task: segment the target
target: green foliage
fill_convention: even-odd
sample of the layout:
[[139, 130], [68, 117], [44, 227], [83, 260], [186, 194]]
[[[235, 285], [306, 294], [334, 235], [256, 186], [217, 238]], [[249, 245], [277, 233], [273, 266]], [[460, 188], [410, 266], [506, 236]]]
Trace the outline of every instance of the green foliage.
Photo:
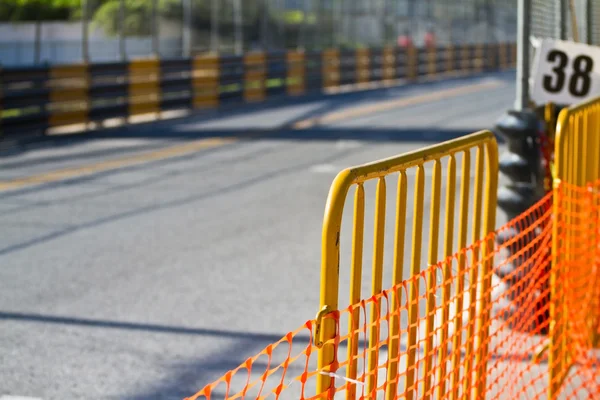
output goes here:
[[[153, 2], [149, 0], [125, 0], [125, 35], [147, 35], [151, 33], [152, 13]], [[120, 30], [120, 0], [107, 0], [95, 11], [93, 19], [95, 24], [103, 28], [108, 35], [117, 35]], [[158, 7], [157, 11], [162, 18], [182, 21], [183, 17], [182, 0], [157, 0]], [[210, 1], [194, 1], [192, 19], [194, 26], [209, 29], [211, 14]], [[259, 2], [242, 0], [242, 20], [246, 27], [255, 26], [258, 22], [259, 16], [262, 11]], [[232, 0], [219, 0], [219, 23], [223, 30], [234, 24], [234, 9]]]
[[43, 21], [50, 21], [48, 20], [61, 21], [68, 20], [79, 16], [81, 11], [81, 0], [0, 0], [0, 21], [9, 21], [13, 22], [26, 21], [34, 21], [39, 19]]

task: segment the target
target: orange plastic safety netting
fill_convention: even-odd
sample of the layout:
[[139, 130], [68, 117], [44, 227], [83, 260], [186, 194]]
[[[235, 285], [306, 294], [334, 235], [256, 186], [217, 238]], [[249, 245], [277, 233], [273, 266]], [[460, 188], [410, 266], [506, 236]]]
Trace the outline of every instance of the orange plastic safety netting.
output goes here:
[[[600, 182], [583, 189], [562, 184], [528, 211], [480, 241], [380, 294], [323, 317], [335, 319], [337, 330], [335, 339], [325, 344], [335, 347], [336, 361], [325, 370], [317, 370], [318, 341], [315, 335], [315, 325], [322, 321], [311, 320], [187, 399], [254, 398], [308, 399], [337, 397], [391, 399], [442, 398], [537, 399], [548, 398], [551, 376], [555, 384], [555, 394], [563, 398], [600, 398], [600, 356], [595, 349], [600, 309]], [[333, 378], [333, 385], [329, 392], [316, 394], [316, 381], [323, 375]], [[481, 274], [483, 263], [493, 262], [493, 273]], [[480, 300], [485, 297], [487, 306], [482, 309]], [[552, 252], [553, 240], [560, 257]], [[561, 281], [551, 285], [551, 276]], [[493, 247], [492, 251], [483, 251], [486, 245]], [[553, 258], [556, 265], [551, 273]]]

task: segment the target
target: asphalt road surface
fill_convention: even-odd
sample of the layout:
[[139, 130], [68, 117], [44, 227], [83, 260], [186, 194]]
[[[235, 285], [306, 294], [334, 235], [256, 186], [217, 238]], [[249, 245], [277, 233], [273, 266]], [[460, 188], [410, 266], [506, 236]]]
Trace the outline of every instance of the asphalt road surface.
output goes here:
[[341, 169], [401, 153], [490, 127], [513, 104], [515, 86], [511, 72], [493, 75], [252, 108], [243, 112], [193, 117], [116, 129], [86, 140], [70, 139], [0, 156], [0, 382], [0, 394], [45, 399], [180, 399], [193, 393], [314, 316], [318, 310], [322, 218], [330, 183]]

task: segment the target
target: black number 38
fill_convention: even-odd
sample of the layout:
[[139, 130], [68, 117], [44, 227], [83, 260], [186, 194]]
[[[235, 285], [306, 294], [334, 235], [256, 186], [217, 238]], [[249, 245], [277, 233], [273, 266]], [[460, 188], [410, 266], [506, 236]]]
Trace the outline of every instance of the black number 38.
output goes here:
[[[580, 55], [573, 59], [573, 73], [568, 82], [568, 90], [571, 95], [578, 97], [584, 97], [589, 93], [591, 86], [591, 73], [593, 69], [593, 59], [586, 55]], [[569, 62], [569, 58], [563, 51], [557, 50], [551, 50], [547, 56], [547, 61], [554, 63], [558, 62], [553, 69], [555, 75], [544, 75], [543, 80], [543, 88], [550, 93], [560, 93], [563, 89], [567, 78], [565, 70]]]

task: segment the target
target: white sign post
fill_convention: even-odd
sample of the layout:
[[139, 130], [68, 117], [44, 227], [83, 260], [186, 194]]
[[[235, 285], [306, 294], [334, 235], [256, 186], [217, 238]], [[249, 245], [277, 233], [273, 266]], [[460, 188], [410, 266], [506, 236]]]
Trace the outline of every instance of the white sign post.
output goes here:
[[550, 102], [561, 105], [572, 105], [600, 95], [600, 47], [567, 41], [548, 39], [543, 39], [537, 49], [531, 81], [530, 99], [537, 104], [544, 104]]

